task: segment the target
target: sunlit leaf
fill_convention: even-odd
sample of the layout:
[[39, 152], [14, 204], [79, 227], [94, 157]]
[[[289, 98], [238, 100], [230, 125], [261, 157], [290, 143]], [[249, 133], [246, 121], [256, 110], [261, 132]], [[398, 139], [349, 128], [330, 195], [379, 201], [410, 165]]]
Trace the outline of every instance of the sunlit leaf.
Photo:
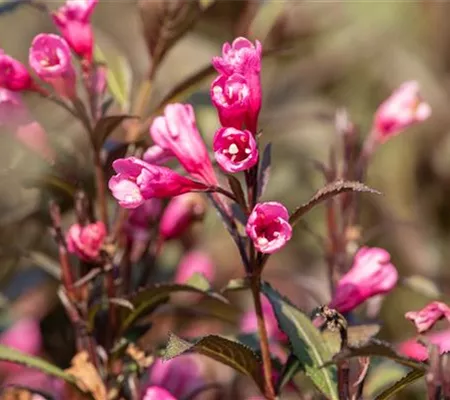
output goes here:
[[[378, 334], [381, 328], [381, 326], [377, 324], [370, 324], [364, 325], [352, 326], [348, 327], [347, 331], [348, 339], [348, 345], [357, 347], [361, 346], [369, 342], [370, 339]], [[339, 352], [341, 347], [341, 339], [340, 335], [338, 331], [324, 330], [322, 333], [322, 335], [333, 355]]]
[[223, 293], [233, 291], [238, 291], [245, 290], [250, 288], [250, 283], [249, 279], [245, 278], [236, 278], [238, 279], [233, 279], [228, 282], [226, 286], [221, 289], [221, 293]]
[[384, 400], [388, 399], [416, 381], [421, 378], [425, 375], [425, 371], [421, 370], [412, 370], [406, 375], [401, 379], [378, 395], [376, 396], [375, 400]]

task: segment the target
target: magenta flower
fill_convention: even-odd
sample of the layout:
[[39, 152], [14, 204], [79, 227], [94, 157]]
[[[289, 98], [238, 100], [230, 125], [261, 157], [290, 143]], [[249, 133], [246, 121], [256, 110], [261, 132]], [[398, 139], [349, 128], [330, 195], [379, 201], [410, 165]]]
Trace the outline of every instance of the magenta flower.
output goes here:
[[[287, 342], [287, 337], [279, 328], [277, 320], [275, 314], [269, 301], [265, 296], [261, 296], [262, 309], [264, 314], [265, 320], [265, 324], [267, 332], [269, 339], [276, 340], [283, 342]], [[244, 333], [253, 333], [258, 332], [257, 317], [255, 312], [256, 311], [252, 310], [245, 313], [242, 318], [240, 322], [240, 331]]]
[[236, 73], [240, 73], [245, 75], [251, 73], [259, 73], [261, 69], [262, 47], [260, 41], [255, 41], [255, 45], [245, 38], [239, 37], [234, 40], [232, 44], [226, 43], [223, 45], [222, 52], [222, 57], [214, 57], [212, 61], [213, 65], [220, 74], [229, 75]]
[[28, 90], [32, 88], [33, 82], [31, 77], [26, 67], [21, 63], [15, 59], [6, 54], [0, 48], [0, 87], [8, 89], [12, 91], [17, 91]]
[[169, 393], [166, 389], [156, 386], [152, 386], [148, 388], [147, 388], [144, 395], [143, 400], [178, 400]]
[[201, 198], [197, 195], [191, 194], [185, 194], [173, 198], [166, 207], [161, 218], [159, 228], [161, 237], [167, 240], [178, 238], [188, 229], [195, 220], [201, 219], [204, 215], [206, 210], [205, 205]]
[[378, 248], [361, 247], [355, 255], [351, 269], [341, 278], [337, 286], [332, 300], [329, 306], [343, 313], [350, 311], [372, 296], [387, 293], [395, 287], [398, 279], [398, 273], [395, 267], [390, 260], [390, 255], [385, 249]]
[[29, 62], [31, 67], [42, 80], [50, 84], [59, 95], [65, 97], [72, 99], [76, 97], [76, 90], [75, 86], [76, 82], [75, 73], [69, 47], [66, 41], [57, 35], [51, 34], [39, 34], [34, 39], [30, 48], [29, 55]]
[[429, 330], [433, 327], [436, 322], [444, 318], [450, 321], [450, 308], [445, 304], [441, 302], [435, 301], [429, 304], [420, 311], [410, 311], [405, 314], [405, 318], [413, 322], [418, 332], [419, 333], [423, 333]]
[[262, 253], [270, 254], [275, 252], [282, 248], [292, 238], [292, 228], [289, 222], [289, 215], [287, 209], [281, 204], [277, 202], [267, 202], [257, 204], [251, 213], [246, 226], [246, 231], [248, 235], [252, 240], [256, 249]]
[[90, 17], [98, 1], [99, 0], [67, 0], [65, 5], [59, 8], [57, 12], [53, 13], [53, 19], [60, 31], [62, 35], [76, 54], [90, 62], [92, 61], [93, 53], [93, 33], [90, 21]]
[[150, 385], [158, 386], [165, 389], [178, 399], [187, 398], [194, 392], [205, 385], [205, 381], [204, 372], [202, 367], [201, 360], [197, 355], [191, 354], [186, 354], [167, 361], [163, 361], [159, 359], [152, 365], [149, 375], [149, 379]]
[[216, 133], [214, 138], [213, 147], [215, 153], [215, 157], [219, 165], [228, 173], [234, 173], [246, 170], [254, 166], [258, 161], [258, 150], [256, 141], [250, 131], [246, 130], [242, 131], [234, 128], [220, 128]]
[[244, 123], [248, 124], [248, 116], [250, 112], [250, 89], [248, 85], [247, 80], [243, 75], [238, 74], [234, 74], [230, 76], [221, 75], [212, 82], [210, 93], [211, 99], [218, 112], [221, 125], [225, 127], [233, 127], [237, 129], [242, 129]]
[[401, 132], [401, 131], [410, 126], [428, 119], [431, 114], [431, 108], [429, 104], [423, 101], [419, 92], [419, 84], [413, 80], [402, 84], [398, 89], [394, 91], [392, 95], [380, 105], [375, 115], [374, 124], [374, 134], [378, 142], [382, 143]]
[[175, 103], [166, 106], [164, 112], [164, 116], [157, 117], [154, 121], [150, 129], [150, 133], [156, 145], [173, 154], [179, 161], [186, 171], [194, 177], [211, 185], [217, 185], [217, 180], [209, 156], [208, 151], [202, 138], [197, 128], [194, 111], [191, 105]]
[[143, 160], [151, 164], [160, 165], [164, 164], [175, 157], [171, 150], [167, 149], [164, 149], [157, 145], [149, 146], [143, 155]]
[[[403, 354], [409, 357], [416, 359], [420, 361], [426, 361], [428, 358], [428, 349], [424, 345], [420, 343], [415, 339], [410, 339], [398, 345], [398, 351]], [[448, 329], [443, 331], [435, 332], [425, 335], [424, 338], [430, 343], [438, 346], [441, 354], [445, 353], [450, 352], [450, 329]]]
[[192, 250], [184, 255], [181, 260], [178, 266], [176, 274], [174, 280], [177, 283], [186, 283], [193, 274], [199, 273], [205, 276], [210, 282], [214, 280], [215, 274], [214, 265], [212, 260], [208, 254], [202, 251], [198, 250]]
[[134, 157], [129, 157], [125, 159], [118, 159], [113, 162], [113, 167], [117, 174], [112, 177], [109, 182], [109, 187], [113, 195], [118, 201], [121, 206], [127, 208], [135, 208], [143, 204], [145, 200], [152, 198], [163, 198], [177, 196], [181, 194], [193, 191], [208, 191], [210, 188], [204, 184], [190, 179], [180, 175], [169, 168], [152, 165]]
[[106, 229], [104, 223], [98, 220], [97, 222], [88, 224], [84, 226], [77, 224], [73, 224], [69, 229], [66, 235], [67, 248], [69, 252], [77, 255], [81, 259], [90, 262], [98, 260], [106, 235]]

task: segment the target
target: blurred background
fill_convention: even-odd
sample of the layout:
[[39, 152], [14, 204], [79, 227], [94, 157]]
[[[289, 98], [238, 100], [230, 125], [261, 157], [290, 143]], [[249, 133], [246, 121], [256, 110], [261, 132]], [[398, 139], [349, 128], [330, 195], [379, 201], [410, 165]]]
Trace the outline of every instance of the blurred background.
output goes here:
[[[290, 210], [307, 200], [324, 182], [310, 160], [327, 160], [330, 147], [336, 139], [334, 117], [337, 109], [345, 107], [360, 130], [361, 138], [369, 132], [376, 107], [402, 82], [413, 79], [421, 84], [423, 97], [431, 104], [433, 115], [426, 123], [408, 130], [379, 148], [369, 168], [368, 184], [383, 192], [384, 196], [363, 196], [363, 230], [369, 244], [389, 249], [403, 281], [383, 302], [379, 319], [383, 321], [382, 337], [398, 342], [414, 336], [413, 327], [403, 319], [404, 312], [419, 308], [442, 293], [450, 295], [450, 269], [447, 261], [450, 255], [450, 74], [450, 2], [430, 0], [402, 1], [281, 1], [220, 1], [210, 4], [198, 22], [168, 53], [156, 75], [149, 111], [176, 85], [209, 63], [213, 55], [219, 54], [223, 42], [230, 41], [249, 27], [250, 37], [261, 39], [265, 48], [277, 50], [263, 61], [263, 107], [259, 124], [263, 131], [262, 143], [273, 143], [271, 180], [263, 199], [282, 201]], [[72, 222], [70, 196], [50, 179], [54, 171], [14, 139], [8, 131], [0, 136], [0, 180], [0, 300], [4, 327], [15, 316], [32, 316], [40, 319], [47, 350], [65, 368], [72, 355], [69, 348], [61, 354], [71, 330], [60, 329], [64, 315], [55, 298], [59, 271], [55, 247], [48, 229], [47, 206], [49, 198], [56, 197], [66, 202], [66, 223]], [[140, 11], [151, 13], [152, 0], [139, 4], [132, 0], [100, 0], [93, 17], [96, 41], [108, 62], [120, 71], [120, 83], [129, 91], [121, 106], [126, 109], [149, 69], [149, 57], [142, 31]], [[326, 233], [321, 206], [306, 217], [308, 229], [299, 228], [284, 251], [272, 258], [264, 276], [297, 304], [307, 310], [329, 300], [323, 252], [311, 230], [320, 235]], [[88, 188], [91, 163], [87, 143], [79, 125], [71, 116], [39, 98], [31, 96], [26, 99], [34, 115], [43, 125], [57, 148], [69, 155], [71, 179], [80, 187]], [[0, 2], [0, 47], [26, 64], [30, 42], [37, 33], [56, 31], [49, 17], [34, 7], [23, 5], [10, 9]], [[228, 279], [242, 276], [238, 254], [214, 211], [210, 210], [205, 223], [195, 231], [201, 238], [202, 247], [212, 254], [217, 270], [216, 286], [221, 287]], [[219, 123], [208, 96], [211, 75], [183, 100], [195, 105], [199, 127], [209, 147]], [[175, 268], [181, 248], [175, 243], [165, 249], [166, 268]], [[59, 7], [62, 1], [43, 1], [52, 9]], [[119, 143], [125, 136], [119, 129], [114, 137]]]

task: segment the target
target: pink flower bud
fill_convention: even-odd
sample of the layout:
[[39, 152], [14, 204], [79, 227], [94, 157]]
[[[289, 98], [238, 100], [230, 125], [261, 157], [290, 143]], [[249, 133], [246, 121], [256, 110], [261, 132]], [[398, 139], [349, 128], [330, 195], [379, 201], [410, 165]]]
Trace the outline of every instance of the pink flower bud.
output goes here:
[[117, 174], [112, 177], [109, 182], [109, 187], [113, 195], [118, 201], [121, 206], [127, 208], [135, 208], [143, 204], [145, 200], [152, 198], [161, 198], [177, 196], [181, 194], [193, 191], [208, 191], [209, 187], [202, 183], [194, 181], [179, 174], [168, 168], [159, 166], [152, 165], [134, 157], [129, 157], [125, 159], [118, 159], [113, 162], [113, 167]]
[[161, 165], [174, 158], [174, 155], [170, 149], [164, 149], [157, 145], [153, 145], [148, 148], [143, 155], [143, 160], [151, 164]]
[[419, 334], [427, 331], [433, 327], [435, 323], [444, 318], [450, 321], [450, 308], [445, 304], [441, 302], [435, 301], [426, 306], [421, 310], [416, 312], [412, 311], [406, 313], [405, 318], [413, 322]]
[[71, 253], [75, 254], [84, 261], [96, 261], [100, 254], [106, 235], [106, 229], [103, 222], [97, 221], [97, 222], [88, 224], [84, 226], [77, 224], [73, 224], [69, 229], [66, 235], [66, 239], [68, 250]]
[[232, 44], [226, 43], [223, 45], [222, 52], [222, 57], [214, 57], [212, 63], [218, 72], [225, 75], [230, 75], [234, 73], [238, 73], [246, 75], [252, 73], [259, 73], [261, 69], [262, 47], [260, 41], [255, 41], [255, 46], [247, 38], [239, 37], [234, 40]]
[[390, 255], [386, 250], [379, 248], [362, 247], [355, 255], [351, 269], [341, 278], [336, 288], [334, 296], [329, 306], [337, 310], [342, 313], [350, 311], [372, 296], [387, 293], [395, 287], [398, 279], [398, 273], [395, 267], [390, 261]]
[[198, 273], [203, 275], [211, 282], [214, 280], [215, 272], [213, 263], [209, 255], [202, 251], [198, 250], [192, 250], [184, 255], [179, 263], [177, 271], [174, 279], [176, 283], [186, 283], [193, 274]]
[[162, 387], [170, 392], [176, 398], [188, 398], [192, 393], [205, 385], [205, 379], [203, 375], [203, 369], [201, 363], [201, 359], [196, 355], [190, 354], [186, 354], [167, 361], [163, 361], [159, 359], [154, 363], [150, 371], [149, 378], [151, 385]]
[[175, 197], [170, 201], [163, 214], [160, 223], [160, 235], [166, 240], [168, 240], [180, 237], [194, 221], [202, 219], [206, 211], [206, 205], [201, 197], [192, 193], [190, 193]]
[[150, 129], [150, 133], [156, 145], [160, 146], [164, 150], [169, 151], [177, 158], [186, 171], [194, 177], [211, 185], [217, 185], [217, 180], [209, 156], [208, 151], [202, 138], [197, 128], [194, 111], [191, 105], [175, 103], [166, 106], [164, 112], [164, 116], [156, 117]]
[[[5, 346], [10, 347], [30, 355], [37, 355], [41, 349], [42, 339], [39, 324], [39, 322], [33, 319], [21, 319], [16, 322], [6, 331], [0, 335], [0, 344]], [[21, 365], [2, 361], [0, 364], [0, 373], [11, 375], [23, 371], [25, 367]]]
[[170, 394], [166, 389], [156, 386], [152, 386], [147, 389], [143, 398], [143, 400], [178, 400]]
[[401, 131], [410, 126], [428, 119], [431, 114], [431, 109], [429, 105], [422, 100], [419, 91], [419, 84], [413, 80], [402, 84], [398, 89], [394, 91], [392, 95], [380, 105], [375, 115], [374, 126], [374, 134], [378, 142], [382, 143], [401, 132]]
[[90, 21], [90, 17], [98, 1], [99, 0], [67, 0], [65, 5], [59, 8], [57, 12], [53, 13], [53, 19], [60, 31], [62, 35], [76, 54], [90, 62], [92, 61], [93, 53], [93, 36], [92, 27]]
[[[262, 309], [264, 314], [265, 320], [265, 324], [267, 332], [269, 339], [276, 340], [283, 342], [287, 342], [287, 337], [279, 328], [277, 320], [275, 314], [269, 301], [265, 296], [261, 296]], [[243, 333], [253, 333], [258, 332], [257, 318], [256, 314], [254, 310], [250, 310], [244, 314], [241, 320], [240, 325], [240, 331]]]
[[242, 131], [234, 128], [221, 128], [216, 133], [214, 138], [213, 147], [218, 164], [228, 173], [234, 173], [246, 170], [254, 166], [258, 161], [258, 150], [256, 141], [250, 131], [246, 130]]
[[246, 231], [248, 235], [253, 241], [255, 248], [262, 253], [270, 254], [275, 252], [282, 248], [292, 238], [292, 228], [289, 222], [289, 215], [287, 209], [281, 204], [277, 202], [267, 202], [257, 204], [249, 216], [246, 227]]
[[[425, 346], [420, 343], [415, 339], [411, 339], [401, 343], [398, 347], [398, 351], [403, 354], [409, 357], [416, 359], [420, 361], [426, 361], [428, 358], [428, 350]], [[450, 351], [450, 329], [433, 333], [425, 335], [424, 339], [430, 343], [438, 346], [441, 354], [446, 353]]]
[[16, 139], [48, 161], [54, 161], [55, 155], [48, 141], [47, 135], [43, 128], [38, 122], [34, 120], [29, 111], [23, 102], [20, 94], [4, 88], [0, 88], [0, 126], [4, 126], [13, 132]]
[[59, 95], [71, 99], [76, 97], [76, 87], [75, 89], [76, 78], [69, 47], [66, 41], [57, 35], [51, 34], [39, 34], [34, 39], [30, 48], [29, 55], [29, 62], [31, 67], [42, 80], [50, 84]]
[[28, 90], [32, 88], [33, 82], [31, 77], [28, 71], [24, 65], [18, 61], [6, 54], [0, 48], [0, 87], [8, 89], [12, 91], [17, 91]]

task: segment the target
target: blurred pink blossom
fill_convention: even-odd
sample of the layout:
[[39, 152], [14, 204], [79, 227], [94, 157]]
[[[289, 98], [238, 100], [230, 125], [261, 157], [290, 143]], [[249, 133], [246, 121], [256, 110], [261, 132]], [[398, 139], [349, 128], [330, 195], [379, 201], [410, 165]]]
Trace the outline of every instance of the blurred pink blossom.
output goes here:
[[4, 53], [4, 51], [0, 49], [0, 87], [8, 89], [12, 91], [17, 91], [28, 90], [33, 87], [33, 82], [31, 77], [26, 67], [21, 63], [15, 59]]
[[398, 273], [395, 267], [390, 260], [390, 255], [385, 249], [378, 248], [361, 247], [355, 255], [351, 269], [341, 278], [335, 290], [334, 296], [329, 306], [343, 313], [353, 309], [369, 298], [376, 295], [387, 293], [395, 287], [398, 279]]
[[90, 62], [92, 61], [93, 53], [93, 33], [90, 18], [98, 0], [67, 0], [64, 6], [60, 7], [57, 11], [53, 13], [53, 19], [60, 31], [62, 35], [76, 54]]
[[184, 255], [181, 260], [178, 266], [174, 281], [177, 283], [186, 283], [193, 274], [198, 273], [202, 274], [206, 277], [208, 281], [213, 282], [215, 275], [214, 265], [212, 260], [208, 254], [203, 251], [197, 250], [192, 250]]
[[76, 77], [71, 55], [70, 49], [66, 41], [58, 35], [50, 34], [39, 34], [34, 38], [29, 51], [29, 62], [31, 67], [41, 79], [51, 85], [60, 96], [72, 99], [76, 97]]
[[152, 386], [148, 388], [147, 388], [144, 395], [143, 400], [178, 400], [169, 393], [166, 389], [156, 386]]
[[73, 224], [69, 229], [66, 236], [68, 251], [75, 254], [83, 260], [88, 261], [97, 261], [106, 237], [106, 229], [104, 223], [98, 220], [97, 222], [88, 224], [84, 226], [77, 224]]
[[[420, 343], [415, 339], [410, 339], [398, 345], [398, 351], [402, 354], [409, 357], [416, 359], [420, 361], [424, 361], [428, 359], [428, 349], [424, 345]], [[447, 330], [436, 332], [431, 333], [424, 336], [425, 341], [438, 346], [441, 354], [445, 353], [450, 351], [450, 329]]]
[[149, 230], [151, 222], [155, 222], [160, 215], [162, 210], [162, 203], [161, 199], [154, 198], [147, 200], [139, 207], [130, 210], [125, 226], [125, 230], [128, 236], [133, 240], [137, 240], [146, 241], [149, 236]]
[[216, 160], [223, 170], [229, 173], [234, 173], [246, 170], [254, 166], [258, 161], [258, 150], [256, 141], [250, 131], [246, 130], [242, 131], [234, 128], [220, 128], [215, 135], [213, 145]]
[[246, 228], [247, 234], [253, 241], [255, 248], [262, 253], [273, 253], [284, 247], [287, 242], [292, 238], [292, 228], [289, 222], [289, 214], [286, 208], [281, 204], [277, 202], [266, 202], [257, 204], [249, 216]]
[[143, 160], [149, 163], [157, 165], [161, 165], [174, 158], [174, 155], [171, 150], [164, 149], [158, 145], [154, 145], [147, 148], [147, 149], [143, 155]]
[[435, 323], [441, 319], [445, 318], [450, 322], [450, 308], [445, 304], [441, 302], [435, 301], [429, 304], [419, 311], [410, 311], [405, 314], [405, 318], [413, 322], [416, 328], [418, 333], [423, 333], [427, 331], [433, 327]]

